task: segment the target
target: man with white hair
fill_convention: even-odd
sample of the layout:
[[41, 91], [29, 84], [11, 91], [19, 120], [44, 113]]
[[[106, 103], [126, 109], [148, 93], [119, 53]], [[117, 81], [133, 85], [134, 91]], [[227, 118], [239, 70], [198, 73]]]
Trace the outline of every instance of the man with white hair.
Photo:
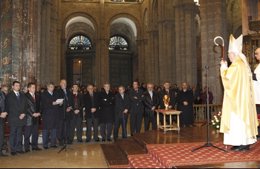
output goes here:
[[236, 40], [231, 34], [229, 46], [228, 56], [232, 64], [228, 67], [226, 61], [222, 60], [221, 63], [221, 69], [220, 67], [221, 76], [224, 88], [224, 98], [223, 103], [221, 123], [220, 132], [224, 133], [224, 144], [233, 146], [230, 150], [238, 151], [242, 151], [249, 150], [251, 144], [253, 144], [256, 142], [257, 128], [258, 124], [255, 103], [251, 70], [244, 55], [242, 53], [242, 35]]

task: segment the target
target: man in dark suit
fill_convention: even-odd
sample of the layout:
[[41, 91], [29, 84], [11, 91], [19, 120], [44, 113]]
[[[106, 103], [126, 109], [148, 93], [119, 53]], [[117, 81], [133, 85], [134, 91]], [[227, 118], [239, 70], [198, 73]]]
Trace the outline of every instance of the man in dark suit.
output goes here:
[[86, 115], [85, 116], [87, 124], [87, 130], [86, 134], [87, 138], [86, 137], [86, 142], [89, 142], [91, 139], [91, 128], [93, 125], [94, 133], [94, 139], [97, 143], [99, 141], [98, 134], [99, 115], [100, 103], [99, 97], [98, 93], [94, 92], [94, 86], [91, 84], [90, 83], [87, 87], [87, 92], [84, 97], [85, 107], [85, 111]]
[[12, 90], [7, 96], [6, 104], [6, 108], [8, 115], [8, 120], [10, 128], [10, 138], [9, 138], [11, 150], [11, 155], [15, 155], [18, 153], [22, 154], [24, 153], [22, 145], [22, 130], [26, 123], [27, 102], [26, 96], [20, 92], [20, 82], [16, 81], [14, 81], [12, 85], [13, 92]]
[[25, 95], [26, 95], [28, 107], [27, 105], [27, 111], [26, 115], [27, 121], [25, 126], [24, 137], [24, 146], [25, 152], [29, 152], [30, 150], [30, 138], [32, 135], [32, 143], [31, 141], [32, 150], [38, 151], [41, 150], [38, 146], [38, 129], [39, 125], [40, 109], [40, 99], [38, 95], [36, 93], [36, 84], [34, 83], [30, 83], [27, 85], [28, 91]]
[[[163, 99], [166, 94], [170, 99], [169, 108], [170, 109], [171, 109], [175, 107], [176, 102], [176, 98], [177, 96], [174, 90], [170, 88], [172, 87], [171, 86], [170, 82], [165, 82], [163, 86], [164, 86], [163, 90], [160, 92], [159, 97], [159, 104], [161, 109], [165, 109], [165, 107]], [[161, 113], [160, 116], [160, 122], [163, 123], [163, 117]], [[168, 115], [166, 119], [167, 123], [169, 123], [169, 119]]]
[[152, 123], [152, 129], [155, 130], [156, 128], [156, 124], [155, 109], [158, 107], [159, 103], [159, 99], [158, 95], [154, 90], [154, 85], [152, 83], [148, 83], [147, 86], [147, 90], [144, 94], [144, 98], [145, 112], [145, 116], [144, 121], [145, 119], [145, 126], [144, 124], [145, 130], [146, 132], [147, 130], [148, 132], [150, 123]]
[[5, 119], [7, 116], [6, 107], [5, 109], [6, 93], [5, 94], [4, 90], [8, 91], [8, 87], [4, 85], [1, 87], [0, 96], [0, 157], [3, 157], [8, 156], [2, 152], [2, 151], [4, 147], [4, 131]]
[[67, 144], [72, 144], [74, 137], [74, 133], [75, 132], [71, 133], [72, 130], [70, 129], [74, 126], [72, 124], [73, 112], [73, 98], [72, 94], [67, 88], [67, 81], [64, 79], [63, 78], [60, 82], [60, 89], [57, 90], [57, 95], [60, 99], [64, 99], [63, 105], [59, 107], [58, 124], [57, 134], [60, 146], [63, 146], [65, 142]]
[[122, 126], [122, 138], [127, 138], [127, 124], [128, 116], [130, 105], [130, 100], [128, 95], [126, 94], [125, 93], [125, 87], [123, 86], [119, 86], [118, 89], [119, 93], [116, 94], [115, 99], [115, 115], [114, 132], [114, 139], [116, 140], [118, 137], [118, 133], [120, 125]]
[[52, 83], [48, 83], [47, 86], [47, 91], [44, 91], [41, 95], [41, 106], [42, 118], [43, 128], [42, 132], [43, 138], [43, 147], [44, 149], [48, 149], [49, 148], [48, 143], [49, 145], [49, 131], [50, 133], [51, 148], [57, 148], [56, 142], [57, 136], [57, 130], [58, 114], [59, 106], [62, 105], [62, 102], [57, 102], [58, 97], [54, 91], [54, 84]]
[[104, 87], [100, 94], [100, 108], [101, 106], [100, 115], [100, 125], [101, 131], [102, 141], [112, 141], [111, 138], [112, 131], [114, 119], [114, 103], [115, 99], [114, 95], [110, 90], [110, 85], [109, 83], [105, 83], [103, 87]]
[[139, 83], [138, 81], [134, 81], [133, 84], [133, 90], [132, 88], [129, 92], [130, 104], [130, 122], [131, 132], [131, 136], [136, 133], [140, 133], [141, 129], [142, 122], [144, 111], [143, 99], [144, 97], [143, 92], [144, 91], [139, 88]]
[[192, 127], [193, 125], [194, 120], [193, 107], [193, 101], [194, 99], [192, 90], [188, 88], [188, 84], [185, 82], [186, 83], [182, 83], [182, 90], [178, 93], [177, 102], [177, 109], [183, 112], [180, 115], [180, 123], [182, 127]]
[[164, 106], [163, 98], [165, 95], [169, 96], [170, 100], [169, 107], [169, 109], [174, 108], [174, 107], [176, 103], [176, 99], [177, 95], [176, 95], [174, 90], [171, 89], [171, 85], [170, 82], [165, 82], [163, 86], [164, 86], [163, 90], [161, 91], [159, 96], [160, 98], [160, 108], [165, 109], [165, 104]]
[[72, 127], [70, 132], [74, 137], [75, 127], [77, 130], [76, 134], [77, 136], [77, 140], [78, 142], [82, 142], [82, 132], [83, 128], [82, 124], [83, 116], [83, 110], [84, 104], [83, 97], [81, 93], [79, 93], [79, 88], [78, 84], [74, 84], [72, 88], [73, 98], [73, 127]]

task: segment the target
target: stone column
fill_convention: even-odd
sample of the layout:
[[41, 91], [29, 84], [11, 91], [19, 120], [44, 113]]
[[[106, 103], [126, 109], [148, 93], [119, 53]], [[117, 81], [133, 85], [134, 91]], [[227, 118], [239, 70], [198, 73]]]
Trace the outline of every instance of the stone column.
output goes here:
[[[50, 16], [51, 8], [50, 10], [51, 3], [49, 0], [45, 0], [43, 1], [42, 2], [42, 12], [41, 17], [42, 15], [41, 22], [41, 29], [45, 31], [41, 31], [41, 53], [40, 60], [41, 64], [40, 69], [40, 76], [41, 82], [42, 84], [46, 84], [47, 82], [55, 80], [52, 78], [50, 68], [50, 63], [47, 62], [50, 61], [50, 51], [49, 47], [50, 39]], [[48, 76], [50, 77], [47, 77]]]
[[42, 5], [41, 7], [42, 2], [37, 0], [34, 0], [34, 18], [33, 16], [34, 21], [33, 23], [35, 26], [33, 34], [33, 47], [35, 51], [34, 50], [35, 56], [35, 78], [37, 83], [40, 84], [41, 84], [40, 73], [41, 61], [40, 63], [41, 49], [41, 15]]
[[50, 81], [51, 81], [57, 84], [58, 84], [61, 77], [60, 60], [60, 44], [61, 34], [59, 30], [58, 32], [58, 22], [59, 12], [58, 14], [59, 6], [59, 1], [45, 0], [43, 2], [42, 0], [41, 29], [41, 55], [40, 60], [41, 64], [40, 73], [40, 79], [42, 80], [41, 84], [45, 84]]
[[159, 65], [160, 67], [159, 60], [160, 62], [159, 49], [159, 33], [158, 31], [154, 31], [151, 33], [153, 36], [151, 43], [152, 41], [153, 45], [154, 48], [153, 49], [154, 67], [154, 75], [152, 76], [153, 78], [153, 82], [158, 85], [160, 84], [160, 69]]
[[194, 2], [191, 0], [185, 0], [183, 1], [178, 3], [174, 6], [175, 12], [175, 28], [176, 34], [175, 32], [176, 46], [175, 45], [176, 52], [176, 56], [175, 61], [174, 59], [175, 65], [173, 62], [175, 72], [172, 74], [175, 74], [176, 83], [180, 85], [182, 82], [186, 82], [190, 84], [192, 86], [196, 85], [197, 81], [197, 69], [196, 42], [196, 38], [195, 19], [196, 11]]
[[25, 22], [27, 22], [26, 17], [27, 13], [26, 8], [24, 11], [24, 5], [22, 0], [18, 0], [14, 1], [11, 2], [13, 2], [13, 6], [12, 25], [12, 45], [11, 49], [12, 53], [12, 72], [16, 78], [16, 80], [18, 80], [22, 82], [22, 78], [24, 77], [24, 73], [25, 69], [23, 61], [24, 56], [23, 49], [25, 46], [26, 40], [26, 36], [24, 28], [24, 25], [28, 23]]
[[2, 64], [3, 59], [1, 58], [3, 58], [2, 53], [2, 47], [3, 49], [2, 45], [3, 47], [2, 42], [2, 32], [1, 34], [2, 30], [2, 21], [3, 23], [2, 19], [3, 15], [2, 14], [3, 7], [1, 6], [3, 6], [3, 2], [1, 0], [0, 3], [0, 86], [2, 85], [3, 81], [3, 71], [2, 73], [3, 67], [3, 62]]
[[51, 13], [50, 18], [50, 33], [48, 50], [50, 50], [49, 60], [50, 58], [51, 62], [48, 63], [51, 64], [50, 70], [50, 75], [52, 75], [52, 79], [53, 79], [55, 83], [59, 83], [61, 77], [60, 76], [60, 70], [61, 72], [60, 65], [60, 57], [59, 52], [58, 52], [60, 48], [59, 49], [60, 40], [59, 42], [60, 36], [60, 35], [58, 31], [58, 5], [59, 1], [51, 1], [51, 5], [50, 12]]
[[158, 1], [158, 11], [159, 9], [158, 15], [159, 13], [158, 19], [159, 17], [158, 24], [158, 37], [159, 54], [157, 58], [157, 63], [159, 67], [159, 71], [158, 76], [159, 78], [158, 83], [161, 84], [166, 81], [171, 81], [171, 82], [175, 81], [175, 73], [173, 63], [174, 65], [175, 49], [175, 42], [174, 13], [173, 5], [176, 1], [168, 0], [162, 0]]
[[26, 73], [25, 77], [26, 77], [25, 81], [26, 83], [31, 82], [36, 82], [36, 74], [37, 72], [36, 67], [36, 63], [38, 60], [38, 46], [39, 42], [38, 40], [39, 36], [38, 31], [38, 27], [39, 25], [37, 21], [38, 21], [38, 13], [36, 12], [38, 8], [38, 1], [32, 0], [28, 0], [28, 5], [27, 3], [28, 9], [28, 16], [26, 30], [26, 34], [27, 40], [26, 47], [24, 50], [24, 56], [25, 73]]
[[144, 53], [145, 55], [144, 44], [144, 40], [142, 39], [137, 39], [138, 53], [138, 73], [136, 77], [134, 77], [134, 79], [132, 80], [134, 80], [138, 79], [140, 82], [144, 82], [145, 80], [145, 58]]
[[105, 5], [103, 0], [101, 0], [100, 3], [100, 13], [99, 27], [98, 25], [99, 28], [97, 32], [98, 33], [98, 37], [96, 45], [96, 73], [95, 78], [96, 76], [96, 83], [98, 87], [103, 86], [103, 83], [108, 82], [109, 82], [109, 53], [108, 48], [110, 37], [109, 39], [109, 34], [110, 30], [106, 27], [106, 22], [104, 18], [105, 18], [104, 5]]
[[229, 43], [227, 42], [226, 26], [226, 5], [225, 1], [221, 0], [210, 1], [206, 0], [200, 0], [201, 7], [200, 5], [201, 23], [201, 42], [202, 68], [201, 66], [202, 72], [202, 85], [205, 86], [206, 84], [205, 70], [205, 66], [208, 65], [209, 67], [209, 89], [213, 92], [214, 98], [214, 103], [222, 103], [222, 92], [223, 94], [222, 84], [219, 71], [220, 56], [221, 54], [220, 52], [216, 53], [213, 50], [214, 45], [213, 41], [214, 37], [218, 36], [222, 36], [225, 40], [225, 44]]
[[10, 22], [12, 19], [12, 12], [13, 14], [12, 7], [12, 1], [1, 1], [0, 4], [1, 5], [0, 8], [0, 60], [0, 83], [3, 84], [9, 84], [11, 83], [11, 79], [10, 78], [12, 74], [12, 27], [12, 22]]
[[150, 46], [149, 47], [149, 42], [151, 42], [151, 39], [147, 40], [149, 39], [144, 39], [143, 41], [144, 53], [144, 57], [145, 73], [145, 80], [146, 84], [148, 82], [154, 82], [152, 81], [153, 79], [153, 75], [154, 77], [153, 70], [154, 67], [153, 62], [153, 57], [152, 52], [153, 52]]
[[110, 33], [107, 33], [107, 35], [103, 35], [103, 38], [100, 39], [101, 44], [100, 57], [101, 60], [100, 65], [101, 65], [100, 74], [101, 79], [100, 84], [101, 86], [102, 84], [102, 87], [105, 82], [109, 82], [110, 78], [109, 77], [109, 52], [108, 47], [110, 39], [109, 35], [108, 34]]
[[34, 20], [35, 14], [34, 12], [35, 8], [35, 0], [18, 0], [14, 1], [7, 1], [3, 2], [2, 7], [1, 24], [1, 53], [2, 63], [1, 68], [3, 75], [3, 79], [4, 83], [10, 83], [15, 80], [20, 80], [24, 87], [28, 82], [35, 81], [36, 69], [35, 70], [36, 58], [36, 52], [38, 48], [37, 35], [38, 31], [37, 26], [39, 25], [34, 23], [35, 19]]

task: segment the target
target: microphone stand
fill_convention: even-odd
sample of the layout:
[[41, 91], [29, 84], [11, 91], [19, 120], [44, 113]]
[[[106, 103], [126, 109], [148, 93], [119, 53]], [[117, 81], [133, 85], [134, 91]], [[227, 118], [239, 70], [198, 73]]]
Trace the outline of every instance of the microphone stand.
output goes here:
[[209, 95], [208, 91], [209, 93], [208, 84], [208, 72], [209, 66], [205, 66], [206, 74], [206, 81], [207, 91], [206, 89], [207, 94], [206, 97], [207, 95], [207, 100], [206, 104], [207, 110], [207, 134], [206, 143], [203, 145], [199, 147], [193, 149], [192, 152], [194, 152], [203, 148], [212, 147], [219, 150], [226, 152], [228, 151], [226, 150], [221, 148], [214, 145], [210, 142], [210, 135], [209, 131], [210, 131], [209, 127], [210, 127], [209, 108]]

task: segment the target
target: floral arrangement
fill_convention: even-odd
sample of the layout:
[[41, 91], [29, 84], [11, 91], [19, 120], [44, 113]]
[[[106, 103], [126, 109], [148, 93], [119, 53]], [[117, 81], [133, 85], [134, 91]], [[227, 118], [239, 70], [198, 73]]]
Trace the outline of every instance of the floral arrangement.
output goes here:
[[219, 113], [216, 113], [213, 117], [211, 121], [211, 123], [214, 129], [219, 130], [220, 128], [221, 116], [221, 112], [217, 112]]

